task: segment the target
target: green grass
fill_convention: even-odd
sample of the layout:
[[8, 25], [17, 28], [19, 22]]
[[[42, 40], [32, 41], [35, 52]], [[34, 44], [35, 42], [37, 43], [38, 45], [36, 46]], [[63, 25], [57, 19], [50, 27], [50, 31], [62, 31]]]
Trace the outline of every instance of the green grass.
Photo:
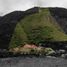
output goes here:
[[24, 31], [20, 24], [18, 23], [16, 27], [12, 38], [10, 44], [9, 48], [11, 48], [19, 46], [24, 44], [28, 41], [27, 36], [27, 35]]
[[25, 43], [36, 43], [37, 44], [44, 41], [44, 42], [47, 41], [67, 41], [67, 36], [60, 27], [57, 23], [57, 22], [51, 15], [49, 11], [50, 10], [46, 8], [45, 10], [45, 8], [41, 9], [40, 7], [39, 11], [40, 12], [35, 14], [29, 15], [27, 16], [18, 23], [16, 27], [15, 31], [11, 40], [10, 45], [13, 45], [10, 47], [14, 47]]

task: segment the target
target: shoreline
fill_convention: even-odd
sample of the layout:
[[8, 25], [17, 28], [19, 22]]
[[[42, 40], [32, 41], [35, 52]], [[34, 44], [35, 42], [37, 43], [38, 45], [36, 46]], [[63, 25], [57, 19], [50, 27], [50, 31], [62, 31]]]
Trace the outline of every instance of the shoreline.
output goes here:
[[38, 55], [28, 54], [30, 55], [26, 54], [24, 55], [14, 55], [4, 56], [0, 56], [0, 60], [2, 58], [12, 58], [17, 57], [15, 58], [19, 57], [26, 58], [26, 57], [31, 58], [35, 57], [36, 58], [48, 58], [46, 57], [51, 58], [58, 58], [67, 59], [67, 57], [59, 57], [47, 55], [48, 56], [42, 55]]

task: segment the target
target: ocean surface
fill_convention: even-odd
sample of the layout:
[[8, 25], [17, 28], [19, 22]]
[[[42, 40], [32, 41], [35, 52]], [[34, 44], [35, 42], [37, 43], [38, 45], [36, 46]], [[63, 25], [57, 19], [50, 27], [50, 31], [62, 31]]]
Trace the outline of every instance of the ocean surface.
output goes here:
[[13, 57], [11, 58], [0, 58], [0, 67], [67, 67], [67, 59], [60, 58], [50, 57]]

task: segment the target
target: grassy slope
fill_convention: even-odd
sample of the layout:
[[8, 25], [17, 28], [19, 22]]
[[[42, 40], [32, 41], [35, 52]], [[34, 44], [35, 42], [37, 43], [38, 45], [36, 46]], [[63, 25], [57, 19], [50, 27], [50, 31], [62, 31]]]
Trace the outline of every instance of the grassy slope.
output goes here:
[[20, 24], [18, 23], [15, 29], [15, 31], [11, 40], [9, 48], [10, 47], [15, 47], [21, 45], [26, 42], [27, 42], [28, 39], [27, 38], [26, 34]]
[[17, 24], [17, 25], [14, 33], [12, 39], [10, 43], [10, 45], [13, 45], [9, 47], [12, 47], [17, 46], [25, 43], [27, 42], [31, 43], [30, 42], [34, 43], [38, 43], [43, 41], [47, 41], [45, 40], [50, 41], [67, 41], [67, 36], [59, 26], [56, 22], [56, 21], [50, 14], [49, 9], [45, 8], [47, 9], [42, 9], [42, 7], [39, 11], [39, 13], [33, 14], [28, 16], [21, 20], [22, 21]]

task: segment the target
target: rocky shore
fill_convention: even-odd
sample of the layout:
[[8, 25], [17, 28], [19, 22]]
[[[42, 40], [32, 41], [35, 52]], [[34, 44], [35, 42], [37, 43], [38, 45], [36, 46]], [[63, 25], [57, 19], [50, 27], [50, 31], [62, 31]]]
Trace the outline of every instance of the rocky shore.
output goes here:
[[30, 57], [34, 57], [32, 56], [38, 57], [42, 57], [49, 56], [54, 57], [67, 58], [67, 42], [47, 42], [43, 44], [42, 44], [39, 46], [31, 45], [33, 46], [29, 45], [26, 45], [14, 48], [7, 50], [9, 49], [0, 49], [0, 58], [11, 57], [15, 57], [19, 56], [26, 57], [24, 56], [28, 57], [26, 56]]

